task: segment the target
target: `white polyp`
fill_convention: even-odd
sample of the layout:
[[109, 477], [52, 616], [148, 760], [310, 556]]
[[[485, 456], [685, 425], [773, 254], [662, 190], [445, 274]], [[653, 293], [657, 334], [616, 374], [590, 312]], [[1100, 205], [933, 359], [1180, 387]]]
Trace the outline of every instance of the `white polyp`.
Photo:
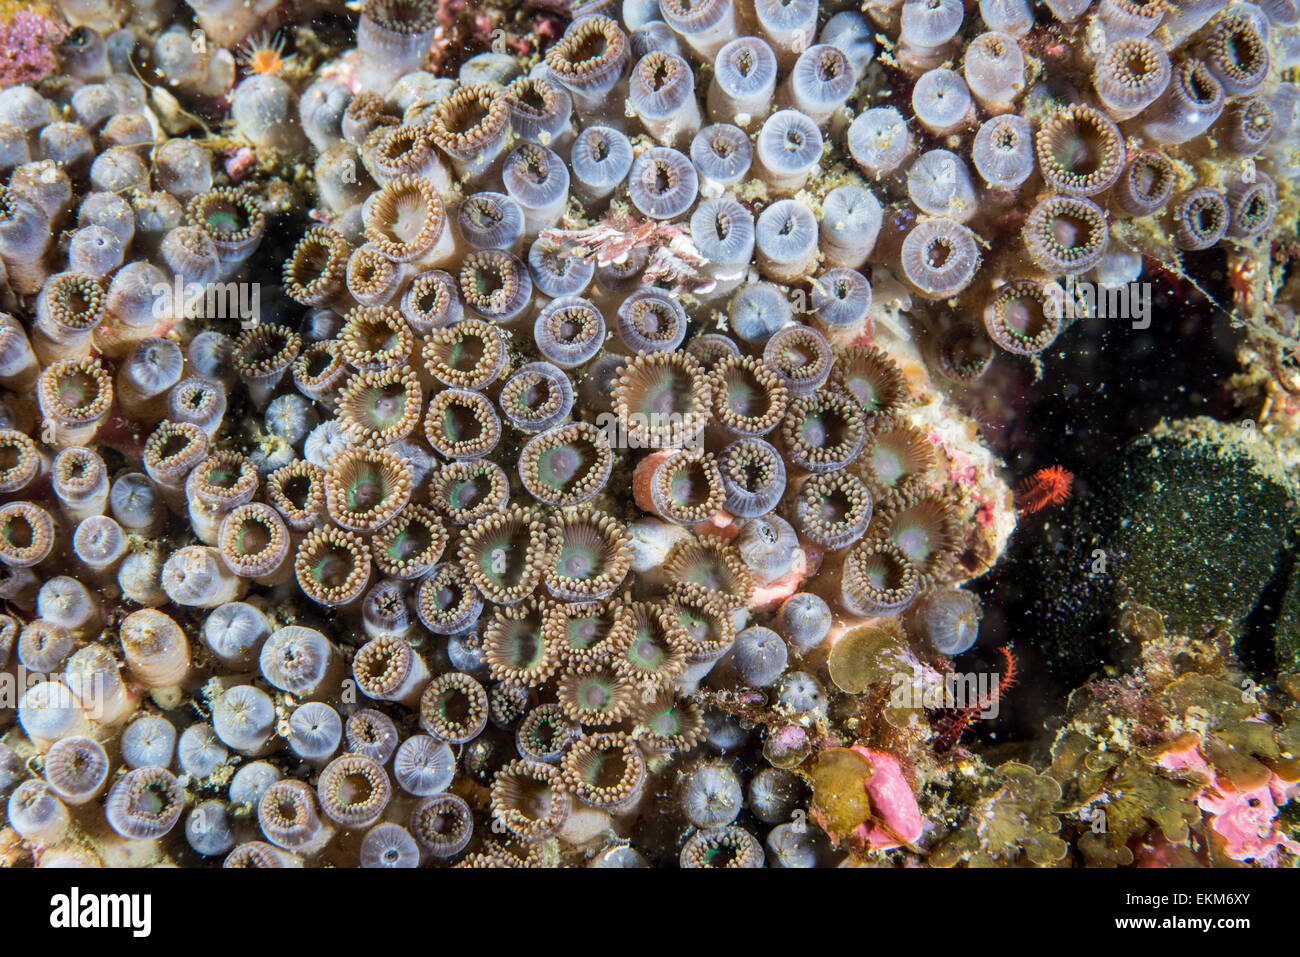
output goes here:
[[912, 106], [918, 121], [930, 132], [936, 135], [945, 135], [956, 131], [965, 125], [973, 110], [971, 94], [964, 80], [955, 71], [945, 68], [935, 68], [924, 73], [917, 81], [913, 89]]
[[35, 747], [43, 752], [57, 741], [65, 737], [85, 734], [90, 730], [90, 725], [77, 699], [62, 681], [47, 680], [38, 682], [28, 689], [18, 701], [17, 710], [19, 723]]
[[215, 548], [203, 546], [187, 546], [174, 552], [164, 563], [161, 580], [163, 589], [174, 602], [183, 606], [212, 608], [239, 598], [247, 588], [247, 582], [230, 572], [221, 560], [219, 551]]

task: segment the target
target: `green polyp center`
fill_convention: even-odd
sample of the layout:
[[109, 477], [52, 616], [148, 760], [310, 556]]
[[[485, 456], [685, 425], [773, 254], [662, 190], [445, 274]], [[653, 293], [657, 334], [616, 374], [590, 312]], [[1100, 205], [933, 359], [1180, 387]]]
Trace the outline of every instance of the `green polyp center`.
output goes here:
[[890, 487], [897, 485], [909, 473], [910, 469], [906, 454], [895, 437], [885, 436], [878, 439], [871, 456], [870, 464], [874, 475], [883, 484]]
[[444, 691], [436, 697], [435, 712], [449, 724], [454, 726], [463, 724], [468, 721], [472, 708], [470, 698], [458, 689], [452, 688]]
[[890, 540], [913, 562], [920, 564], [932, 553], [934, 546], [932, 530], [924, 519], [904, 514], [895, 521]]
[[1038, 300], [1030, 296], [1024, 296], [1004, 301], [1002, 308], [1003, 323], [1012, 332], [1019, 337], [1032, 339], [1042, 332], [1044, 325], [1044, 315], [1042, 305]]
[[626, 772], [626, 764], [622, 751], [617, 750], [591, 750], [584, 753], [578, 773], [582, 781], [593, 788], [603, 790], [613, 788], [620, 784]]
[[701, 861], [707, 868], [728, 868], [736, 861], [738, 856], [735, 848], [728, 843], [717, 842], [709, 845], [701, 854]]
[[518, 791], [512, 808], [522, 816], [533, 821], [544, 820], [552, 811], [554, 797], [551, 787], [546, 782], [533, 779], [518, 781]]
[[16, 549], [25, 549], [31, 547], [35, 538], [35, 533], [29, 521], [24, 516], [16, 515], [10, 517], [5, 523], [3, 530], [5, 541]]
[[566, 628], [566, 638], [570, 647], [576, 650], [585, 650], [591, 648], [605, 637], [607, 625], [601, 618], [592, 616], [569, 619]]
[[1092, 227], [1087, 221], [1078, 216], [1067, 213], [1059, 213], [1053, 217], [1050, 223], [1050, 233], [1053, 240], [1060, 247], [1067, 250], [1082, 249], [1089, 245], [1092, 235]]
[[696, 467], [675, 470], [670, 476], [667, 483], [668, 495], [672, 503], [680, 507], [702, 506], [708, 501], [710, 494], [710, 486], [702, 470]]
[[841, 444], [846, 440], [850, 422], [832, 408], [820, 411], [814, 410], [807, 413], [800, 424], [799, 435], [801, 442], [808, 447], [817, 449], [832, 448]]
[[715, 635], [715, 624], [706, 617], [695, 615], [686, 610], [678, 609], [676, 613], [677, 621], [691, 640], [697, 643], [711, 643]]
[[310, 565], [311, 577], [317, 583], [327, 588], [337, 588], [346, 583], [354, 567], [353, 559], [349, 551], [336, 547], [330, 547], [316, 555]]
[[726, 398], [728, 409], [737, 416], [752, 418], [759, 417], [768, 410], [767, 392], [753, 376], [747, 372], [728, 380], [726, 387]]
[[187, 436], [180, 434], [170, 434], [165, 436], [158, 449], [157, 456], [160, 461], [164, 462], [184, 452], [190, 447], [191, 441]]
[[573, 444], [568, 444], [539, 452], [537, 460], [538, 472], [544, 483], [549, 487], [557, 489], [564, 489], [587, 470], [588, 465], [581, 450]]
[[385, 551], [388, 557], [395, 562], [403, 562], [424, 553], [432, 543], [432, 538], [428, 529], [423, 524], [416, 522], [411, 522], [402, 532], [394, 536]]
[[236, 547], [240, 555], [248, 556], [257, 555], [265, 551], [270, 545], [273, 539], [272, 531], [262, 522], [254, 519], [250, 519], [240, 524], [236, 542]]
[[382, 429], [394, 426], [404, 418], [406, 410], [406, 392], [402, 384], [391, 384], [372, 390], [366, 397], [364, 403], [365, 412], [372, 426]]
[[345, 807], [354, 807], [361, 806], [370, 801], [374, 793], [373, 785], [368, 776], [358, 772], [344, 775], [336, 784], [335, 797], [338, 803]]
[[707, 556], [701, 555], [695, 558], [683, 573], [684, 580], [691, 584], [699, 585], [711, 590], [720, 591], [726, 589], [728, 577], [724, 568]]
[[669, 414], [689, 411], [692, 385], [688, 375], [676, 369], [661, 369], [653, 382], [646, 386], [637, 405], [636, 411], [649, 415], [658, 414]]
[[530, 377], [528, 381], [512, 390], [513, 405], [521, 412], [534, 414], [543, 411], [552, 398], [552, 392], [549, 380], [542, 376]]
[[239, 207], [233, 204], [222, 203], [211, 206], [207, 209], [203, 219], [206, 231], [218, 237], [232, 237], [246, 230], [249, 224], [247, 218]]
[[282, 337], [274, 333], [267, 333], [255, 339], [249, 346], [245, 355], [245, 360], [248, 365], [253, 367], [272, 363], [280, 358], [286, 343]]
[[601, 711], [609, 707], [613, 700], [613, 691], [602, 679], [593, 677], [585, 679], [579, 686], [577, 698], [583, 708], [593, 711]]
[[825, 526], [835, 526], [845, 522], [853, 512], [853, 506], [841, 489], [834, 489], [819, 497], [816, 508], [818, 520]]
[[321, 243], [313, 242], [308, 246], [302, 247], [293, 263], [295, 275], [303, 285], [310, 285], [323, 277], [330, 262], [330, 251], [328, 246]]
[[485, 500], [490, 492], [491, 482], [488, 476], [481, 473], [468, 478], [450, 483], [446, 491], [448, 504], [455, 510], [468, 510]]
[[334, 357], [327, 352], [321, 351], [315, 351], [308, 354], [305, 364], [305, 379], [316, 379], [334, 364]]
[[652, 733], [661, 737], [672, 737], [680, 732], [682, 724], [675, 712], [670, 709], [656, 714], [647, 721], [646, 725]]
[[503, 644], [503, 658], [510, 667], [521, 670], [526, 670], [534, 667], [542, 661], [545, 648], [543, 641], [534, 623], [517, 622], [513, 624]]
[[78, 371], [60, 378], [57, 384], [57, 393], [59, 405], [70, 411], [75, 411], [91, 404], [98, 391], [92, 378]]
[[364, 465], [358, 467], [346, 490], [345, 504], [349, 511], [360, 513], [371, 511], [381, 505], [388, 497], [388, 488], [381, 469], [376, 466]]
[[488, 266], [479, 266], [473, 270], [471, 277], [471, 283], [475, 294], [481, 302], [486, 302], [499, 295], [505, 288], [505, 283], [499, 269]]
[[847, 376], [845, 382], [845, 387], [852, 396], [868, 411], [873, 411], [882, 408], [885, 404], [882, 399], [880, 390], [876, 382], [867, 373]]
[[241, 473], [238, 469], [216, 467], [209, 470], [207, 480], [207, 484], [220, 489], [229, 490], [235, 488], [239, 481]]
[[162, 816], [170, 804], [170, 798], [165, 788], [160, 784], [150, 783], [137, 791], [132, 802], [132, 810], [136, 815], [152, 819]]
[[561, 549], [555, 564], [555, 570], [562, 577], [580, 581], [598, 577], [602, 563], [599, 555], [590, 546], [571, 544], [566, 544]]
[[449, 368], [462, 372], [468, 372], [474, 370], [482, 360], [485, 353], [485, 344], [478, 336], [466, 335], [461, 335], [444, 348], [442, 360]]
[[432, 592], [432, 602], [440, 612], [448, 612], [459, 607], [463, 597], [463, 592], [453, 580], [439, 584]]
[[451, 403], [444, 410], [441, 418], [443, 431], [449, 441], [458, 444], [470, 443], [479, 440], [484, 434], [484, 426], [474, 409], [457, 403]]
[[639, 632], [629, 649], [627, 655], [629, 661], [638, 668], [645, 671], [653, 671], [658, 669], [668, 660], [669, 652], [654, 633], [647, 629]]
[[1051, 159], [1061, 169], [1076, 176], [1085, 177], [1094, 173], [1100, 168], [1104, 158], [1105, 148], [1098, 131], [1094, 127], [1074, 124], [1068, 130], [1062, 129], [1055, 138], [1051, 151]]
[[500, 587], [509, 587], [517, 584], [522, 580], [527, 567], [526, 558], [530, 550], [531, 540], [527, 529], [508, 529], [484, 539], [481, 544], [481, 557], [478, 564], [481, 572], [487, 580]]
[[902, 586], [905, 578], [905, 571], [903, 566], [891, 557], [886, 555], [876, 554], [863, 561], [860, 569], [864, 580], [877, 592], [891, 592]]
[[548, 754], [554, 751], [560, 736], [559, 730], [550, 718], [542, 718], [533, 723], [527, 735], [528, 741], [534, 751], [543, 754]]

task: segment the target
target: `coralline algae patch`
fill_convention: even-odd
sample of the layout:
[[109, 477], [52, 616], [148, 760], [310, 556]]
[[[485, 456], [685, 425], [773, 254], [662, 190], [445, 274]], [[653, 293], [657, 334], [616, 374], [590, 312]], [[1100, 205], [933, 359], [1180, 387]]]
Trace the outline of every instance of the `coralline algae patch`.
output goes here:
[[[1, 320], [0, 661], [12, 676], [43, 676], [0, 713], [17, 718], [0, 747], [6, 858], [45, 865], [220, 861], [226, 866], [806, 865], [989, 856], [966, 810], [1018, 820], [992, 858], [1058, 864], [1062, 787], [1027, 765], [988, 769], [960, 745], [962, 731], [1011, 686], [1016, 659], [961, 703], [942, 694], [954, 657], [975, 645], [982, 608], [962, 584], [995, 564], [1016, 525], [1013, 495], [962, 403], [992, 361], [1037, 361], [1070, 323], [1062, 278], [1084, 276], [1112, 286], [1140, 278], [1144, 254], [1175, 269], [1179, 249], [1268, 250], [1290, 191], [1297, 11], [1290, 5], [1053, 3], [1037, 17], [1024, 3], [914, 0], [857, 11], [808, 1], [584, 3], [536, 21], [538, 50], [516, 34], [517, 11], [370, 0], [333, 40], [273, 3], [192, 3], [171, 22], [155, 7], [63, 0], [57, 75], [0, 90], [0, 246], [7, 313]], [[1291, 852], [1221, 798], [1201, 801], [1234, 849]]]

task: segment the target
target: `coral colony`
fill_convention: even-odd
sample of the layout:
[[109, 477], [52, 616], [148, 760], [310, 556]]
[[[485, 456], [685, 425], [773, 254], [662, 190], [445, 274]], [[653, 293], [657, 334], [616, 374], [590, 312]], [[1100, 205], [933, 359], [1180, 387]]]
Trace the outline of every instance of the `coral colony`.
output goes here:
[[[61, 0], [0, 10], [0, 860], [13, 866], [433, 866], [1296, 865], [1300, 843], [1300, 584], [1269, 584], [1292, 547], [1300, 417], [1296, 178], [1300, 170], [1300, 2], [1296, 0], [878, 0], [550, 0], [542, 6], [471, 0]], [[1226, 279], [1251, 421], [1173, 420], [1109, 456], [1110, 471], [1085, 483], [1057, 464], [1014, 481], [980, 416], [1020, 370], [1032, 376], [1087, 323], [1152, 327], [1152, 281], [1198, 293], [1207, 261]], [[1015, 634], [981, 634], [980, 579], [1008, 562], [1040, 614]], [[1023, 650], [1075, 691], [1019, 746], [989, 728], [1036, 695]], [[1268, 588], [1276, 591], [1265, 669], [1237, 648], [1244, 621]]]

